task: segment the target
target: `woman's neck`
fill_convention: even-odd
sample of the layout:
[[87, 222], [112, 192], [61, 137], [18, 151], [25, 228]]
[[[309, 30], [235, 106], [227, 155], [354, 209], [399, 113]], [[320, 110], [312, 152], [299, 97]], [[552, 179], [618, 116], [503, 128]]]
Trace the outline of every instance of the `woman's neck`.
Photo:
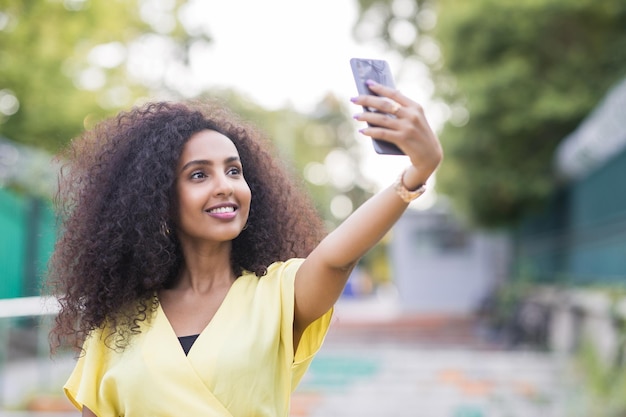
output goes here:
[[214, 288], [218, 288], [226, 286], [230, 286], [236, 277], [232, 268], [231, 261], [231, 246], [229, 241], [228, 244], [213, 245], [201, 247], [197, 245], [190, 247], [183, 246], [183, 252], [184, 262], [180, 271], [174, 287], [180, 289], [185, 289], [200, 293], [210, 291]]

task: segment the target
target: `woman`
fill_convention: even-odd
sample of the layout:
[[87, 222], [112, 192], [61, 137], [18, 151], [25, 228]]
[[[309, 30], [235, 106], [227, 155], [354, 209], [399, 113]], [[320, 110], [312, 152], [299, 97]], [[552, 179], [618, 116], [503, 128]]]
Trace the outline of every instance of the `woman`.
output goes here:
[[394, 185], [372, 197], [331, 233], [321, 240], [321, 222], [311, 204], [271, 153], [257, 131], [220, 107], [194, 104], [153, 103], [102, 123], [72, 143], [65, 155], [69, 162], [62, 175], [59, 196], [63, 229], [51, 261], [50, 281], [62, 307], [52, 334], [56, 346], [70, 339], [83, 351], [64, 389], [68, 397], [85, 416], [170, 416], [175, 415], [220, 416], [288, 416], [290, 397], [324, 339], [334, 307], [355, 264], [395, 223], [411, 201], [424, 191], [424, 184], [442, 160], [442, 150], [419, 105], [397, 91], [372, 82], [369, 86], [379, 96], [365, 95], [351, 99], [355, 104], [380, 111], [359, 113], [355, 118], [372, 126], [360, 130], [364, 135], [392, 142], [403, 150], [411, 162]]

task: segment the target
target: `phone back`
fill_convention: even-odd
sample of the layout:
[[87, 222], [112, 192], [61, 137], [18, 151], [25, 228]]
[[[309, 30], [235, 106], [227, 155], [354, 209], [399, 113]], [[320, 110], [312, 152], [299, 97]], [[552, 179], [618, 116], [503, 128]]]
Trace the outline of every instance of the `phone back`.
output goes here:
[[395, 88], [393, 77], [388, 62], [384, 60], [355, 58], [351, 58], [350, 62], [357, 87], [358, 94], [374, 94], [366, 85], [366, 80], [371, 79], [381, 84]]
[[[366, 82], [369, 79], [373, 80], [380, 84], [395, 88], [393, 77], [388, 62], [384, 60], [356, 58], [351, 58], [350, 63], [359, 95], [377, 95], [369, 89]], [[397, 155], [405, 154], [395, 145], [389, 142], [379, 139], [373, 138], [373, 145], [376, 152], [380, 154]], [[375, 111], [366, 107], [365, 106], [364, 111]]]

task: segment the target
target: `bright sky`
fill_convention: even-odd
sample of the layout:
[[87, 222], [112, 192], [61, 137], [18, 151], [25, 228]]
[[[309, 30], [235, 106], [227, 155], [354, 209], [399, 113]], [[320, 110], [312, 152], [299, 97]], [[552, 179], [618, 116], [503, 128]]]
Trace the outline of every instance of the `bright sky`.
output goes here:
[[[194, 12], [191, 17], [196, 23], [205, 23], [213, 42], [194, 63], [199, 82], [222, 87], [231, 87], [267, 108], [278, 108], [290, 104], [302, 112], [309, 111], [328, 91], [340, 98], [344, 98], [350, 107], [349, 98], [357, 94], [349, 63], [351, 57], [387, 59], [393, 70], [397, 57], [372, 45], [360, 45], [353, 40], [351, 32], [357, 17], [356, 0], [323, 0], [309, 1], [287, 0], [195, 0]], [[381, 186], [391, 183], [408, 161], [406, 157], [382, 156], [375, 153], [367, 137], [354, 133], [361, 137], [366, 148], [363, 174]], [[415, 86], [405, 86], [397, 82], [399, 88], [414, 99], [425, 101], [430, 97]], [[352, 106], [355, 113], [360, 111], [360, 107]], [[355, 132], [361, 125], [355, 122]]]
[[356, 93], [349, 65], [349, 59], [353, 56], [380, 54], [365, 46], [356, 45], [351, 36], [351, 29], [357, 17], [356, 5], [353, 0], [318, 0], [314, 1], [282, 0], [237, 0], [233, 1], [213, 0], [196, 0], [198, 18], [205, 22], [213, 39], [211, 46], [204, 56], [205, 77], [218, 86], [231, 86], [264, 105], [273, 109], [290, 103], [300, 110], [307, 110], [316, 103], [329, 91], [338, 96], [350, 97]]

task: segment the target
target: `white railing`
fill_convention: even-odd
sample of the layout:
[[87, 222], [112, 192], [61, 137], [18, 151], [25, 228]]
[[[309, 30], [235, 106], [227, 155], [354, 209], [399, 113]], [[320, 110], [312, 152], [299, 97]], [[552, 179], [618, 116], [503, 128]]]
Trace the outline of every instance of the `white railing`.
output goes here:
[[59, 305], [55, 298], [51, 297], [44, 297], [35, 296], [31, 297], [26, 297], [7, 299], [0, 299], [0, 319], [5, 318], [35, 317], [39, 316], [54, 315], [59, 311]]
[[[7, 299], [0, 299], [0, 417], [11, 416], [55, 416], [68, 415], [67, 413], [44, 413], [24, 411], [11, 411], [24, 405], [32, 395], [41, 392], [46, 393], [52, 391], [60, 393], [63, 380], [68, 376], [73, 364], [72, 358], [61, 357], [52, 359], [49, 353], [48, 336], [54, 316], [59, 312], [59, 304], [54, 297], [36, 296]], [[36, 339], [31, 347], [35, 354], [15, 355], [15, 350], [9, 352], [13, 347], [15, 329], [22, 325], [25, 319], [37, 319], [36, 332]], [[17, 360], [10, 360], [18, 356]]]

